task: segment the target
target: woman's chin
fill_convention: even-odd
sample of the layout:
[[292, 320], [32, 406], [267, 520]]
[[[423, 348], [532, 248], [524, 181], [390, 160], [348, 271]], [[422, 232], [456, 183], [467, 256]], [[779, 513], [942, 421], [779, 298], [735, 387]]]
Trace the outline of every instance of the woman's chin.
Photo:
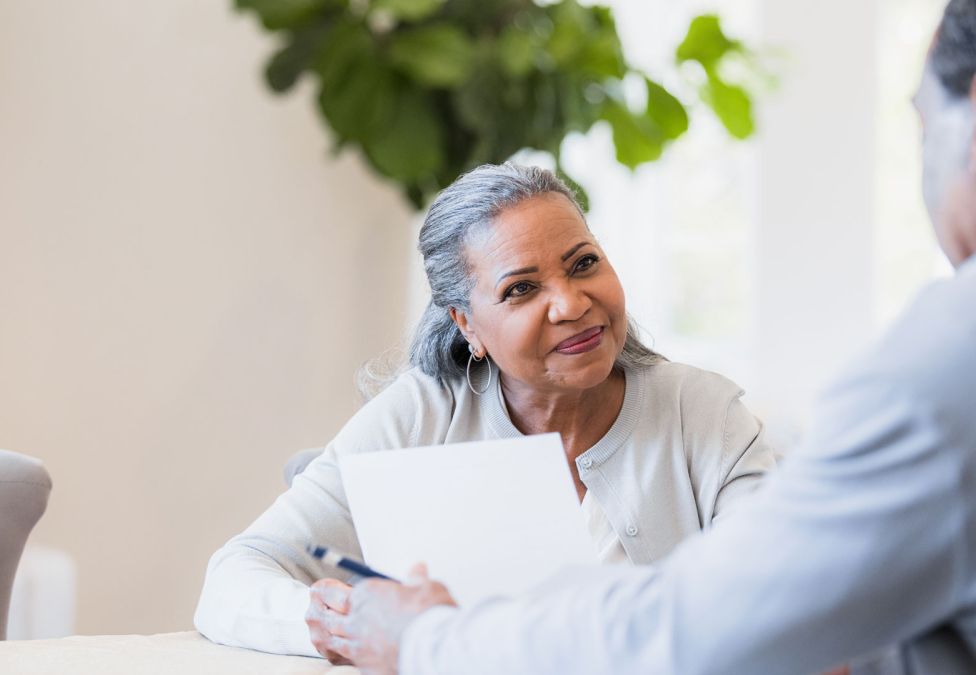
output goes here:
[[581, 361], [574, 364], [559, 364], [564, 366], [556, 371], [549, 371], [554, 375], [553, 380], [560, 382], [566, 389], [586, 390], [601, 386], [610, 376], [614, 367], [615, 359], [600, 358], [602, 359], [587, 359], [588, 363]]

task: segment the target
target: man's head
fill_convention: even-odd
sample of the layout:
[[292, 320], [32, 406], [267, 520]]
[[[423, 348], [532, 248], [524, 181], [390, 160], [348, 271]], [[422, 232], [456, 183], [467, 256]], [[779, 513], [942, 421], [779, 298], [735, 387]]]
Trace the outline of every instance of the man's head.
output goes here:
[[953, 265], [957, 266], [976, 252], [976, 83], [976, 0], [950, 0], [938, 30], [915, 101], [921, 117], [924, 131], [923, 150], [923, 187], [925, 199], [940, 244]]

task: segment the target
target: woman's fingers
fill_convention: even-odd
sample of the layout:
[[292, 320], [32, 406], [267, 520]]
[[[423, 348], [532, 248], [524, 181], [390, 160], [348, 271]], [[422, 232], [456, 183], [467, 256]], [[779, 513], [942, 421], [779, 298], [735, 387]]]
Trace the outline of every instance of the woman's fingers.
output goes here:
[[339, 613], [327, 608], [317, 607], [312, 605], [306, 613], [306, 623], [311, 626], [313, 624], [325, 632], [341, 637], [348, 637], [348, 624], [349, 620], [347, 615]]
[[322, 625], [331, 635], [343, 638], [348, 637], [348, 617], [332, 610], [326, 609], [323, 613], [321, 621]]
[[352, 588], [351, 586], [335, 579], [323, 579], [316, 582], [311, 588], [311, 594], [313, 601], [318, 601], [330, 609], [343, 614], [348, 613], [349, 603], [349, 594]]
[[348, 610], [348, 595], [351, 587], [341, 582], [331, 579], [324, 579], [313, 585], [310, 590], [310, 600], [305, 618], [313, 645], [330, 663], [338, 665], [351, 663], [350, 646], [348, 638], [348, 618], [345, 614]]
[[353, 662], [348, 658], [336, 652], [329, 650], [322, 652], [320, 651], [326, 660], [332, 665], [352, 665]]
[[321, 643], [329, 653], [338, 655], [344, 659], [350, 659], [350, 642], [347, 638], [330, 635], [322, 638]]

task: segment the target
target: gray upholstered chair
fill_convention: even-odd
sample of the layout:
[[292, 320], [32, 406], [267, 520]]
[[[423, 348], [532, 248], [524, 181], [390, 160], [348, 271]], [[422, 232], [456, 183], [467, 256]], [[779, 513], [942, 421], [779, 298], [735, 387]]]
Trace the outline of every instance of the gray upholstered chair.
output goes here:
[[29, 534], [45, 510], [51, 488], [51, 479], [39, 460], [6, 450], [0, 450], [0, 640], [5, 639], [11, 591], [16, 570]]
[[290, 458], [286, 463], [283, 469], [284, 478], [287, 486], [291, 487], [294, 477], [303, 472], [309, 463], [324, 451], [324, 447], [301, 450]]

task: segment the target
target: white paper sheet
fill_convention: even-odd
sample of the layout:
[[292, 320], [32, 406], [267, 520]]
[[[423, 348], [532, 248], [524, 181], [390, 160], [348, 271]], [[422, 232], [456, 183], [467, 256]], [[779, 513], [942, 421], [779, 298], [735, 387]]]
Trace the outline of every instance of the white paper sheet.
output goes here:
[[588, 535], [559, 435], [554, 433], [504, 440], [476, 442], [362, 454], [340, 458], [340, 467], [354, 522], [367, 564], [375, 569], [401, 579], [415, 562], [426, 562], [432, 577], [445, 583], [459, 603], [466, 604], [497, 594], [514, 594], [530, 589], [567, 565], [596, 564], [596, 550]]

